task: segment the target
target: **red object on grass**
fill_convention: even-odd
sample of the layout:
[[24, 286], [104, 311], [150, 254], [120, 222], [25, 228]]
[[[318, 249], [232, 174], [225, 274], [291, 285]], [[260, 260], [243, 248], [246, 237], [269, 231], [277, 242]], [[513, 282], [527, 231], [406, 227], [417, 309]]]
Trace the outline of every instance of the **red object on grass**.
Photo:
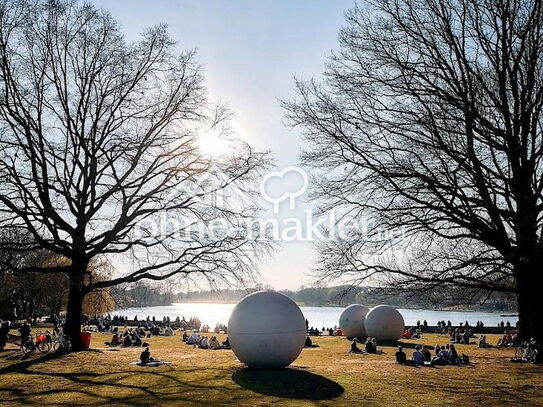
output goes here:
[[84, 349], [89, 349], [91, 340], [91, 332], [81, 332], [81, 338], [82, 344]]

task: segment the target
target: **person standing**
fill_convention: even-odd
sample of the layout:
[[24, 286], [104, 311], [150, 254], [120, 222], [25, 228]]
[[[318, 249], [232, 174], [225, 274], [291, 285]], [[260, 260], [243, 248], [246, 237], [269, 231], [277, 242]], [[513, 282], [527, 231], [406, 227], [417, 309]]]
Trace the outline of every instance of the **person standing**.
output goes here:
[[26, 320], [21, 327], [18, 330], [21, 336], [21, 346], [22, 346], [29, 340], [31, 333], [31, 327], [30, 325]]
[[1, 321], [0, 319], [0, 351], [4, 351], [4, 349], [9, 339], [10, 322], [8, 321]]

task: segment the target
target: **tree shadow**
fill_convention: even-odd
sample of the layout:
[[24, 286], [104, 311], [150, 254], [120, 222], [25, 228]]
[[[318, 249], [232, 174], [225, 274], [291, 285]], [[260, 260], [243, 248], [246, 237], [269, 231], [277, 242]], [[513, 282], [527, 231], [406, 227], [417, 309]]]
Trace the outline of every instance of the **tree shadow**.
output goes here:
[[[183, 380], [175, 375], [181, 372], [189, 377], [193, 374], [198, 373], [200, 369], [193, 367], [186, 367], [180, 371], [176, 371], [173, 367], [164, 365], [162, 369], [153, 371], [140, 369], [121, 369], [104, 372], [85, 371], [79, 372], [56, 372], [34, 369], [42, 363], [64, 356], [66, 354], [50, 353], [15, 363], [5, 367], [0, 368], [0, 378], [3, 374], [14, 373], [26, 375], [30, 378], [37, 376], [48, 382], [57, 383], [56, 378], [65, 382], [62, 386], [50, 385], [42, 389], [25, 388], [15, 384], [3, 383], [0, 379], [0, 399], [7, 398], [12, 402], [27, 405], [42, 405], [43, 397], [52, 397], [61, 399], [70, 394], [76, 394], [82, 399], [81, 403], [72, 399], [64, 401], [56, 401], [54, 405], [65, 406], [71, 406], [88, 405], [89, 401], [94, 405], [112, 406], [121, 402], [134, 406], [160, 405], [164, 401], [175, 401], [182, 405], [194, 400], [194, 395], [209, 391], [227, 392], [229, 388], [214, 384], [198, 383], [191, 380]], [[118, 398], [118, 393], [127, 393], [122, 399]]]
[[45, 354], [29, 354], [25, 355], [19, 352], [15, 352], [6, 357], [6, 359], [15, 359], [19, 360], [19, 362], [8, 365], [4, 367], [0, 368], [0, 374], [11, 373], [16, 372], [18, 373], [23, 372], [28, 369], [34, 365], [42, 363], [62, 357], [66, 353], [60, 352], [52, 352]]
[[335, 398], [343, 394], [344, 388], [339, 384], [325, 377], [305, 371], [288, 368], [282, 369], [256, 369], [244, 368], [233, 373], [232, 380], [242, 387], [264, 395], [286, 398], [313, 400], [327, 400]]

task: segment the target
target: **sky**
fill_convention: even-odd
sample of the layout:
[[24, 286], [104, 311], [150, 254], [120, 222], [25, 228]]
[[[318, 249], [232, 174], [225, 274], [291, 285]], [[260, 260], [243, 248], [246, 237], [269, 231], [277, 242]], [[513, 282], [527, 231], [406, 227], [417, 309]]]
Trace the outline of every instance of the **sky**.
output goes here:
[[[353, 0], [164, 0], [93, 0], [93, 4], [106, 9], [119, 21], [128, 40], [136, 40], [146, 27], [161, 23], [168, 24], [171, 37], [177, 41], [180, 49], [197, 49], [197, 58], [204, 68], [205, 80], [211, 100], [228, 104], [235, 115], [232, 125], [238, 136], [259, 150], [271, 150], [279, 170], [298, 165], [299, 156], [303, 146], [299, 130], [286, 127], [283, 121], [285, 115], [278, 101], [294, 97], [294, 76], [301, 78], [319, 77], [323, 71], [326, 58], [337, 45], [338, 30], [344, 25], [344, 12], [354, 5]], [[310, 241], [284, 241], [279, 248], [261, 262], [261, 282], [277, 289], [293, 289], [312, 283], [311, 270], [317, 255]], [[287, 204], [280, 208], [282, 218], [289, 216], [305, 219], [305, 212], [312, 207], [310, 202], [303, 202], [291, 211]], [[290, 185], [302, 182], [299, 174], [289, 173], [287, 177], [300, 178], [286, 183]]]

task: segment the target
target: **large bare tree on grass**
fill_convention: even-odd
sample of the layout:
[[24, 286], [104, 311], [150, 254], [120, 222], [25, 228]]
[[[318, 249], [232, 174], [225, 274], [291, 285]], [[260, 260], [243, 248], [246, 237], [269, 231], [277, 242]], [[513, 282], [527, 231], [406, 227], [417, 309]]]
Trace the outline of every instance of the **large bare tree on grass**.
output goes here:
[[520, 317], [520, 334], [525, 339], [534, 337], [543, 342], [542, 292], [543, 288], [543, 167], [543, 3], [535, 0], [486, 1], [482, 0], [376, 0], [362, 3], [347, 13], [347, 25], [339, 34], [340, 50], [330, 57], [323, 81], [297, 81], [298, 99], [285, 104], [291, 124], [302, 126], [311, 147], [304, 156], [304, 163], [318, 168], [319, 181], [315, 192], [322, 200], [324, 211], [335, 207], [344, 215], [369, 222], [364, 233], [351, 233], [350, 238], [330, 240], [323, 244], [320, 276], [361, 282], [393, 279], [396, 288], [427, 289], [450, 286], [465, 287], [467, 293], [498, 291], [517, 294]]
[[[2, 251], [21, 252], [40, 249], [67, 260], [55, 265], [22, 267], [1, 258], [2, 265], [17, 273], [64, 273], [70, 278], [66, 325], [74, 350], [81, 350], [80, 321], [84, 298], [88, 293], [115, 285], [144, 279], [161, 280], [176, 275], [202, 275], [210, 281], [236, 281], [251, 274], [260, 249], [256, 234], [251, 241], [241, 226], [258, 213], [250, 198], [255, 178], [267, 162], [267, 157], [243, 145], [219, 158], [211, 160], [202, 156], [195, 144], [197, 129], [218, 124], [214, 112], [207, 101], [200, 68], [195, 60], [193, 51], [179, 52], [162, 25], [148, 29], [137, 42], [127, 44], [117, 24], [106, 11], [73, 0], [1, 0], [0, 5], [0, 228], [11, 233], [29, 233], [32, 238], [22, 243], [16, 239], [1, 241]], [[89, 271], [89, 263], [104, 257], [112, 259], [118, 270], [108, 278], [95, 279]], [[218, 205], [213, 197], [218, 191], [245, 192], [245, 200]], [[222, 226], [210, 231], [208, 225], [217, 223]]]

